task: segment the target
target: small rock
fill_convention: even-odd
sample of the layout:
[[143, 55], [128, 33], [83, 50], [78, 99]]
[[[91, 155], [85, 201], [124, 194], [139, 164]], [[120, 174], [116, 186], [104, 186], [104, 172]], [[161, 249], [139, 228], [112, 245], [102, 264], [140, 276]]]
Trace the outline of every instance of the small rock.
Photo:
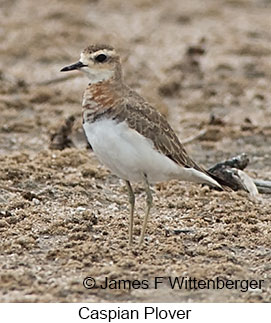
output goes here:
[[77, 207], [76, 210], [78, 212], [82, 212], [86, 210], [86, 208], [82, 207]]
[[33, 198], [32, 202], [33, 201], [35, 205], [39, 205], [40, 204], [40, 200], [36, 198]]

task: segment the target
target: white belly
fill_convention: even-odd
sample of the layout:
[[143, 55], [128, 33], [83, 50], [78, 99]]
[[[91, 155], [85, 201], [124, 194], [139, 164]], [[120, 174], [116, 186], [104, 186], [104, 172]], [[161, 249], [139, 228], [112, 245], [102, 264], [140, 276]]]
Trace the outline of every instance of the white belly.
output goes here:
[[165, 181], [172, 179], [176, 179], [206, 183], [218, 186], [220, 185], [208, 176], [191, 168], [185, 168], [181, 167], [167, 157], [156, 151], [152, 142], [134, 130], [130, 129], [125, 122], [118, 123], [113, 120], [107, 119], [102, 119], [90, 124], [86, 123], [83, 124], [84, 130], [88, 140], [99, 160], [111, 170], [115, 174], [124, 180], [135, 181], [141, 181], [145, 173], [150, 183]]

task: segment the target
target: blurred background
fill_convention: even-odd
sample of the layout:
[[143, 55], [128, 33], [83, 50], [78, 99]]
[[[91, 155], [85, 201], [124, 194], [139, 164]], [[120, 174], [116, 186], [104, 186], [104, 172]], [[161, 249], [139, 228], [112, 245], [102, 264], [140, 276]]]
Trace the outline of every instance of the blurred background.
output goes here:
[[[0, 137], [1, 149], [16, 150], [20, 147], [35, 150], [46, 144], [48, 133], [59, 126], [58, 122], [72, 115], [80, 116], [80, 108], [82, 93], [87, 83], [85, 76], [75, 72], [68, 76], [58, 72], [62, 67], [78, 60], [81, 50], [88, 45], [94, 43], [108, 43], [116, 47], [121, 53], [126, 83], [145, 96], [167, 117], [182, 139], [188, 137], [198, 129], [204, 127], [203, 123], [225, 123], [228, 128], [209, 129], [205, 137], [214, 142], [230, 136], [230, 141], [240, 137], [240, 125], [249, 130], [265, 124], [270, 116], [271, 42], [270, 23], [271, 1], [265, 0], [196, 0], [190, 1], [134, 0], [130, 1], [112, 0], [50, 0], [46, 3], [28, 0], [2, 0], [1, 21], [0, 71], [1, 75], [1, 132]], [[61, 81], [63, 77], [73, 78], [67, 81]], [[33, 138], [35, 131], [38, 136]]]

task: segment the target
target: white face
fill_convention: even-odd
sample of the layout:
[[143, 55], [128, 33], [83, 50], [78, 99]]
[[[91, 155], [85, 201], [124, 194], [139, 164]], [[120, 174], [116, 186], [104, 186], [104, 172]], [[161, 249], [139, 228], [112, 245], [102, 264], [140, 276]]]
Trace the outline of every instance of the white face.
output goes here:
[[108, 58], [113, 56], [115, 51], [109, 50], [103, 49], [105, 50], [100, 50], [94, 53], [86, 53], [82, 52], [80, 58], [80, 62], [87, 66], [85, 66], [80, 69], [81, 70], [85, 73], [86, 73], [91, 82], [92, 83], [96, 83], [110, 79], [113, 76], [114, 72], [114, 64], [111, 63], [111, 64], [107, 62]]

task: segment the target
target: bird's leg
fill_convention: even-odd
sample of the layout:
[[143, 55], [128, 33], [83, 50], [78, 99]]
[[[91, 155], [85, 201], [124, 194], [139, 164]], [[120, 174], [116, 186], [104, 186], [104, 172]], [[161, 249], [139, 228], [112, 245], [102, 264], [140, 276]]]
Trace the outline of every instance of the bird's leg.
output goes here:
[[133, 235], [133, 230], [134, 214], [135, 196], [131, 185], [129, 181], [126, 181], [127, 188], [129, 196], [130, 208], [130, 212], [129, 229], [129, 243], [130, 247], [132, 245]]
[[152, 196], [148, 180], [146, 175], [144, 173], [144, 180], [146, 193], [147, 195], [146, 200], [147, 206], [144, 221], [143, 225], [139, 242], [139, 245], [141, 245], [144, 239], [146, 229], [149, 215], [152, 204], [153, 199]]

